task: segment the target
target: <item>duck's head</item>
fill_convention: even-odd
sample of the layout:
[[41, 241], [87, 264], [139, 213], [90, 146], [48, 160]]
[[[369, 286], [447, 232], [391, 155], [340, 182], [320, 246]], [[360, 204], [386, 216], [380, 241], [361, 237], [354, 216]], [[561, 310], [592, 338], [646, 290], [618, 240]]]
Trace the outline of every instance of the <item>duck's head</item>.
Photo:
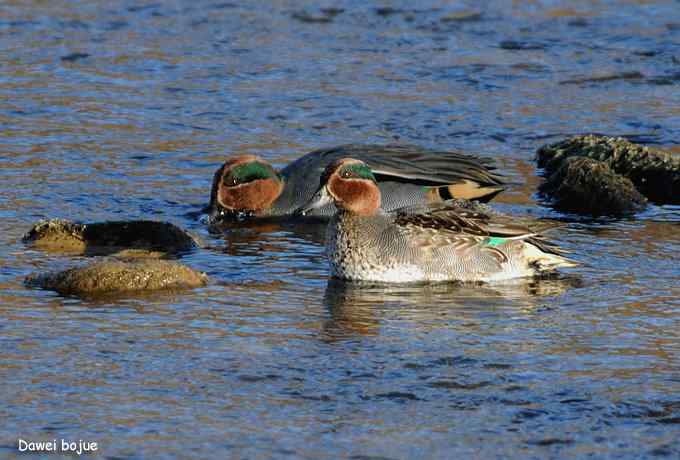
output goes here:
[[283, 182], [272, 166], [264, 160], [256, 156], [250, 155], [241, 155], [228, 160], [216, 171], [213, 181], [209, 208], [212, 215], [228, 216], [259, 215], [265, 214], [282, 192], [283, 188]]
[[344, 210], [358, 215], [367, 216], [375, 214], [381, 206], [381, 195], [374, 176], [370, 168], [363, 162], [355, 159], [345, 158], [336, 161], [327, 166], [321, 176], [319, 188], [307, 204], [298, 209], [297, 213], [304, 214], [313, 209], [319, 208], [332, 201], [338, 209]]

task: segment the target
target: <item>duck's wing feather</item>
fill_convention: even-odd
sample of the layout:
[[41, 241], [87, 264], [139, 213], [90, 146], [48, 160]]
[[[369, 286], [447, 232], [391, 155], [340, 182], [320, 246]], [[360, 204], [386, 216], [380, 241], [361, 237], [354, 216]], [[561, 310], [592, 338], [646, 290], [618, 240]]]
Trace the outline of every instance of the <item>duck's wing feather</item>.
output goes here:
[[[319, 186], [319, 179], [325, 167], [337, 160], [344, 158], [354, 158], [365, 162], [373, 171], [379, 184], [402, 183], [419, 187], [424, 186], [438, 188], [440, 196], [447, 198], [451, 196], [488, 200], [504, 189], [502, 176], [494, 171], [493, 160], [451, 151], [434, 151], [411, 145], [368, 145], [350, 144], [312, 151], [286, 166], [280, 173], [286, 184], [282, 193], [274, 206], [274, 214], [288, 214], [309, 200]], [[385, 203], [390, 199], [396, 204], [423, 201], [424, 197], [415, 194], [412, 188], [394, 191], [391, 197], [385, 197]], [[328, 214], [332, 214], [334, 208], [330, 205], [327, 210]]]
[[490, 238], [500, 238], [506, 240], [525, 240], [546, 252], [560, 255], [564, 253], [553, 244], [544, 239], [541, 233], [564, 225], [553, 221], [527, 219], [508, 216], [492, 211], [486, 206], [458, 200], [453, 200], [441, 203], [435, 203], [425, 206], [413, 206], [400, 209], [394, 212], [394, 224], [417, 236], [420, 244], [450, 245], [461, 250], [488, 242]]
[[485, 260], [489, 263], [493, 261], [494, 270], [500, 270], [503, 263], [508, 261], [507, 255], [495, 246], [483, 244], [489, 240], [489, 234], [478, 220], [478, 216], [469, 211], [457, 210], [460, 212], [454, 212], [450, 209], [437, 208], [422, 212], [410, 214], [401, 211], [397, 215], [394, 222], [400, 230], [408, 235], [408, 239], [411, 245], [419, 248], [423, 251], [449, 251], [460, 255], [477, 253], [486, 255]]
[[372, 169], [379, 181], [382, 175], [390, 180], [402, 181], [427, 185], [447, 185], [470, 181], [486, 186], [502, 186], [504, 182], [500, 174], [495, 171], [494, 160], [453, 151], [431, 150], [412, 145], [370, 145], [348, 144], [330, 148], [313, 151], [292, 163], [281, 172], [287, 176], [297, 171], [309, 171], [313, 168], [320, 174], [327, 165], [336, 160], [343, 158], [354, 158], [363, 161]]
[[414, 206], [400, 209], [395, 212], [395, 224], [400, 225], [411, 225], [423, 228], [430, 228], [439, 230], [484, 237], [517, 238], [527, 238], [542, 231], [531, 227], [527, 223], [508, 216], [488, 212], [481, 206], [462, 207], [455, 203], [448, 201], [441, 203], [434, 203], [424, 206]]

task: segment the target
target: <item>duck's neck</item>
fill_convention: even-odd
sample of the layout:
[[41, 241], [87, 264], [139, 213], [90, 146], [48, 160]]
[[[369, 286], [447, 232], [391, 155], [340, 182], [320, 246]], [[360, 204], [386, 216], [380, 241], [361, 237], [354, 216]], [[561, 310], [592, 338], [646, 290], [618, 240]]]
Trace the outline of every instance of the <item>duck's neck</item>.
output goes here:
[[267, 208], [263, 210], [261, 215], [267, 216], [268, 215], [276, 215], [281, 214], [283, 210], [287, 209], [291, 198], [289, 192], [286, 188], [286, 182], [284, 178], [280, 176], [278, 183], [277, 182], [278, 188], [277, 193]]
[[337, 227], [343, 227], [345, 231], [349, 231], [357, 234], [356, 236], [361, 237], [363, 230], [361, 230], [367, 226], [375, 225], [379, 218], [383, 214], [381, 210], [366, 215], [342, 209], [339, 209], [333, 219]]
[[380, 208], [375, 206], [371, 203], [360, 203], [350, 207], [338, 206], [338, 212], [342, 212], [355, 217], [371, 217], [376, 215], [380, 212]]

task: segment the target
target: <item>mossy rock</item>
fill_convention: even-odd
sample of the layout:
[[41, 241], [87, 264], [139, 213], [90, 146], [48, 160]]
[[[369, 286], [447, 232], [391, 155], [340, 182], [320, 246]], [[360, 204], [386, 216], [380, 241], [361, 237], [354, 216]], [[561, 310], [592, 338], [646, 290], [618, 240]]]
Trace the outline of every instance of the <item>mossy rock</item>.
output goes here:
[[23, 241], [45, 250], [81, 253], [89, 255], [103, 255], [116, 253], [122, 251], [127, 256], [138, 256], [156, 257], [169, 253], [176, 253], [185, 252], [200, 246], [199, 241], [187, 232], [171, 223], [142, 220], [132, 221], [113, 221], [81, 224], [59, 219], [38, 222], [23, 236]]
[[135, 261], [122, 261], [113, 259], [96, 262], [82, 267], [73, 268], [58, 272], [46, 273], [29, 276], [25, 281], [28, 286], [54, 290], [63, 295], [72, 295], [84, 297], [127, 293], [194, 288], [206, 285], [208, 280], [207, 275], [179, 263], [165, 260], [148, 259]]
[[540, 186], [539, 191], [551, 197], [555, 208], [561, 211], [616, 216], [629, 214], [644, 210], [647, 202], [646, 198], [640, 193], [629, 179], [614, 172], [605, 162], [601, 162], [585, 157], [571, 157], [562, 162], [560, 167]]
[[[597, 135], [592, 134], [573, 137], [563, 141], [541, 147], [537, 153], [538, 166], [544, 168], [548, 175], [556, 172], [567, 158], [578, 157], [584, 157], [604, 163], [615, 173], [628, 178], [634, 185], [636, 189], [650, 200], [658, 204], [680, 204], [680, 154], [665, 151], [633, 143], [623, 138]], [[611, 192], [604, 191], [605, 196]], [[592, 191], [597, 194], [597, 188]]]

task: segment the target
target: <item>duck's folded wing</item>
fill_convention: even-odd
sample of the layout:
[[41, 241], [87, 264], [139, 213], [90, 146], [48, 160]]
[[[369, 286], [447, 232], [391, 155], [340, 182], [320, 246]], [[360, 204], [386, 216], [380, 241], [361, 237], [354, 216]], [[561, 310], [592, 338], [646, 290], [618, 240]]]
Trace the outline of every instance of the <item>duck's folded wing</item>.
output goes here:
[[501, 175], [495, 172], [492, 160], [451, 151], [434, 151], [411, 145], [371, 145], [349, 144], [329, 148], [316, 150], [305, 155], [286, 166], [280, 173], [286, 183], [283, 193], [278, 201], [279, 205], [293, 209], [302, 204], [310, 197], [318, 187], [318, 181], [324, 169], [334, 161], [344, 158], [354, 158], [364, 161], [371, 169], [379, 182], [407, 183], [424, 186], [433, 187], [442, 199], [453, 197], [487, 201], [505, 189]]
[[451, 231], [475, 236], [492, 237], [511, 239], [524, 239], [535, 237], [545, 231], [564, 225], [554, 221], [530, 219], [504, 215], [496, 212], [487, 206], [461, 200], [450, 200], [445, 202], [418, 206], [405, 207], [395, 211], [395, 222], [399, 225], [413, 225], [423, 228], [428, 228]]
[[470, 181], [483, 186], [503, 186], [503, 181], [501, 175], [497, 173], [492, 159], [469, 155], [454, 151], [437, 151], [409, 145], [388, 145], [386, 146], [368, 146], [368, 149], [354, 148], [348, 150], [357, 150], [352, 154], [368, 164], [377, 176], [386, 176], [394, 180], [400, 179], [411, 182], [421, 181], [425, 184], [436, 184], [445, 185], [458, 184]]
[[[481, 234], [475, 234], [459, 231], [453, 228], [436, 228], [423, 226], [423, 221], [414, 218], [399, 222], [399, 228], [408, 235], [411, 246], [416, 247], [425, 252], [437, 251], [441, 254], [451, 254], [451, 260], [465, 260], [466, 258], [475, 259], [479, 257], [483, 258], [489, 269], [493, 271], [501, 270], [502, 266], [508, 259], [506, 254], [498, 248], [487, 244], [489, 237]], [[450, 257], [444, 257], [446, 261]]]
[[313, 165], [320, 170], [333, 161], [343, 158], [354, 158], [364, 161], [372, 170], [376, 176], [384, 176], [396, 181], [400, 180], [413, 183], [422, 182], [423, 185], [448, 185], [471, 181], [484, 186], [503, 186], [502, 176], [497, 173], [492, 159], [475, 156], [453, 151], [435, 151], [412, 145], [370, 145], [348, 144], [325, 149], [316, 150], [294, 162], [295, 168], [306, 168]]
[[470, 250], [477, 249], [492, 256], [499, 265], [506, 262], [508, 256], [497, 245], [506, 240], [522, 240], [535, 246], [545, 253], [561, 256], [568, 252], [542, 237], [541, 232], [564, 225], [556, 222], [506, 216], [495, 212], [484, 212], [485, 205], [471, 205], [459, 206], [457, 201], [452, 202], [438, 203], [425, 206], [413, 206], [395, 211], [395, 224], [415, 237], [411, 238], [415, 244], [424, 248], [437, 248], [448, 247], [460, 253]]

